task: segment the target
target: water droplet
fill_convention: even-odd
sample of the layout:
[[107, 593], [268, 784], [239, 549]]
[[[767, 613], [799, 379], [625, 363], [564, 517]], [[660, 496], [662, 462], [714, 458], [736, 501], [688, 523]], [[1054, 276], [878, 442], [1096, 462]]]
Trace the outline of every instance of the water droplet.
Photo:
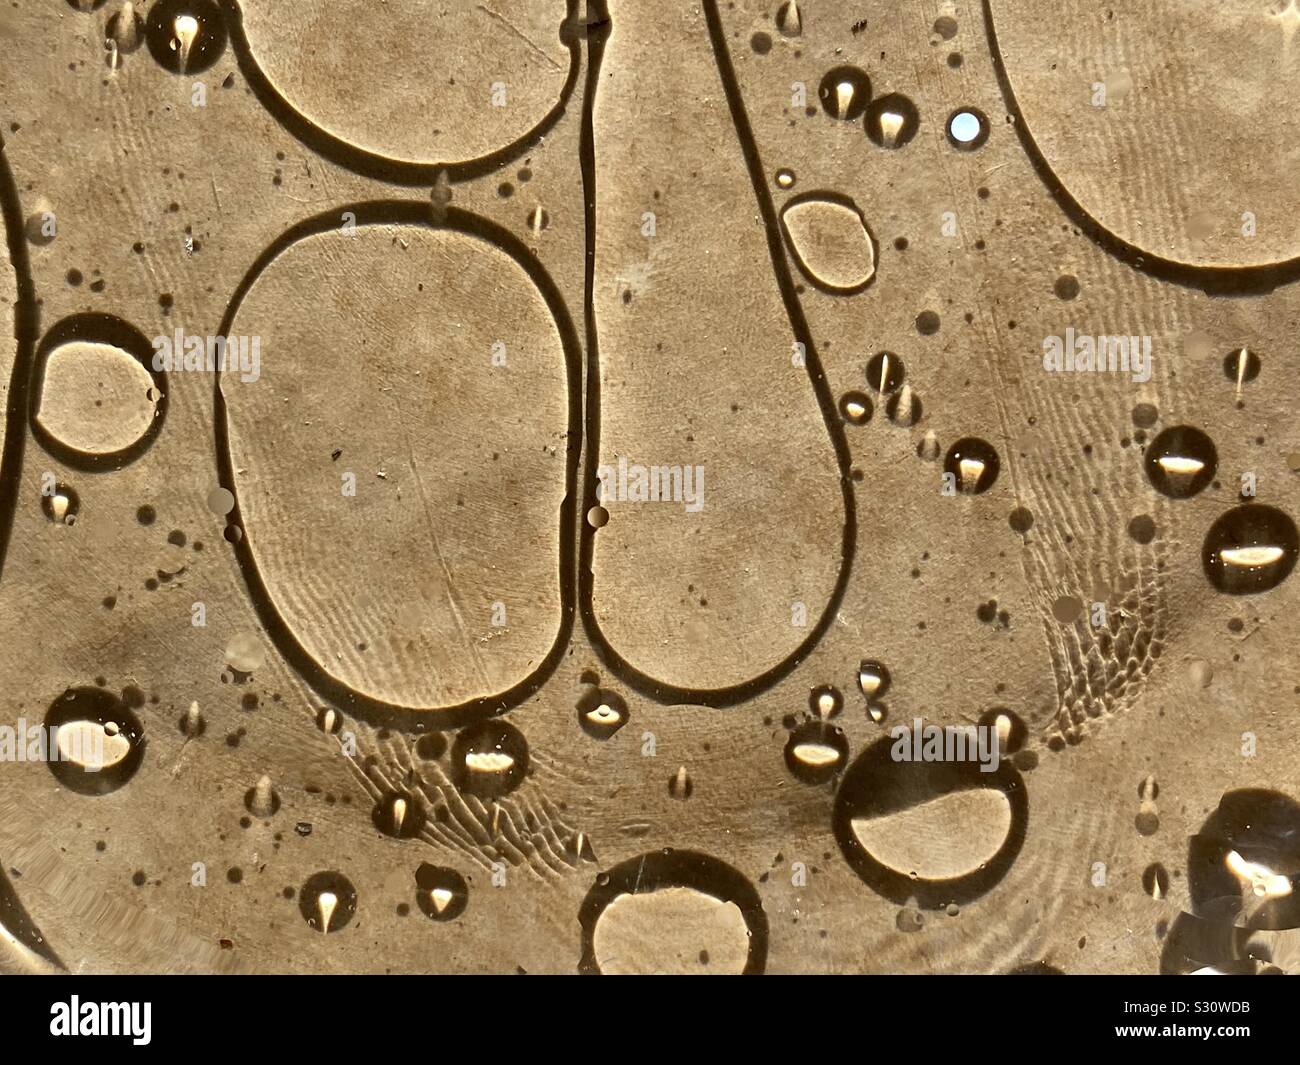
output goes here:
[[233, 636], [228, 643], [225, 652], [225, 660], [232, 669], [241, 673], [253, 673], [264, 665], [265, 655], [262, 642], [254, 632], [241, 632]]
[[133, 3], [128, 0], [109, 19], [106, 26], [108, 36], [115, 46], [117, 51], [123, 54], [130, 54], [137, 50], [143, 41], [145, 33], [145, 21], [136, 10]]
[[998, 884], [1017, 856], [1024, 841], [1028, 818], [1028, 803], [1023, 781], [1011, 762], [1003, 759], [992, 773], [978, 760], [909, 760], [924, 739], [910, 729], [900, 737], [885, 736], [869, 747], [849, 767], [836, 794], [832, 825], [842, 853], [857, 875], [874, 890], [899, 905], [912, 900], [923, 910], [970, 902]]
[[244, 800], [246, 808], [255, 816], [265, 818], [274, 815], [280, 809], [280, 797], [274, 788], [269, 775], [262, 775], [254, 786], [246, 792]]
[[842, 711], [843, 698], [839, 690], [830, 684], [812, 688], [809, 698], [810, 711], [822, 720], [827, 720], [836, 716]]
[[824, 75], [820, 83], [818, 93], [824, 110], [832, 117], [853, 122], [863, 115], [870, 101], [871, 92], [869, 79], [866, 73], [859, 68], [847, 65], [834, 67]]
[[1253, 381], [1258, 376], [1261, 366], [1260, 359], [1256, 353], [1246, 348], [1241, 348], [1230, 352], [1224, 358], [1223, 367], [1225, 376], [1235, 384], [1239, 393], [1243, 384]]
[[915, 105], [908, 97], [897, 93], [891, 93], [873, 100], [866, 110], [864, 122], [868, 138], [879, 147], [890, 149], [902, 148], [913, 139], [919, 127], [919, 114]]
[[312, 875], [299, 890], [299, 910], [309, 926], [323, 933], [333, 933], [341, 930], [351, 922], [357, 907], [357, 893], [350, 880], [337, 871], [324, 871]]
[[208, 70], [223, 53], [227, 42], [227, 33], [220, 6], [215, 0], [160, 0], [149, 8], [145, 36], [151, 55], [163, 68], [177, 74], [192, 75]]
[[337, 734], [341, 729], [343, 722], [342, 715], [334, 707], [327, 706], [319, 708], [316, 718], [316, 725], [322, 731], [328, 734]]
[[833, 295], [851, 295], [864, 289], [875, 277], [876, 244], [861, 212], [850, 198], [827, 192], [809, 192], [787, 201], [780, 214], [781, 227], [799, 270], [816, 287]]
[[462, 730], [457, 736], [452, 748], [451, 767], [453, 778], [461, 790], [484, 799], [494, 799], [515, 790], [525, 779], [529, 763], [528, 745], [522, 733], [515, 727], [501, 720], [489, 720]]
[[1157, 862], [1149, 865], [1142, 874], [1142, 882], [1144, 891], [1154, 899], [1161, 900], [1167, 897], [1169, 885], [1169, 874], [1163, 865]]
[[900, 389], [890, 396], [886, 404], [886, 415], [893, 424], [906, 428], [916, 424], [922, 416], [922, 404], [920, 398], [908, 384], [904, 383]]
[[50, 494], [41, 496], [41, 510], [51, 522], [70, 526], [75, 524], [80, 510], [80, 499], [74, 489], [59, 481], [54, 486]]
[[977, 109], [969, 107], [958, 108], [951, 114], [946, 125], [949, 142], [960, 150], [971, 151], [981, 147], [988, 139], [990, 128], [987, 117]]
[[609, 520], [609, 514], [607, 509], [602, 506], [594, 506], [587, 511], [587, 522], [592, 528], [599, 529], [608, 524]]
[[426, 761], [431, 761], [439, 759], [446, 753], [448, 745], [446, 738], [441, 732], [431, 732], [421, 736], [416, 742], [415, 747], [417, 756]]
[[793, 730], [784, 749], [785, 764], [792, 774], [803, 783], [816, 785], [829, 781], [842, 771], [848, 760], [849, 750], [848, 742], [842, 730], [823, 721], [810, 721], [800, 725]]
[[1211, 438], [1196, 427], [1179, 425], [1165, 429], [1152, 440], [1144, 455], [1144, 468], [1151, 484], [1164, 495], [1177, 499], [1188, 498], [1198, 493], [1211, 483], [1217, 469], [1217, 453]]
[[882, 698], [889, 690], [891, 683], [890, 673], [883, 663], [875, 660], [863, 660], [859, 666], [858, 675], [858, 681], [860, 689], [869, 702]]
[[671, 797], [684, 801], [690, 798], [694, 788], [693, 782], [686, 767], [682, 764], [668, 782], [668, 790]]
[[868, 385], [876, 392], [882, 394], [892, 393], [902, 385], [905, 379], [905, 366], [902, 360], [892, 352], [883, 351], [871, 356], [865, 368], [865, 375]]
[[578, 700], [577, 707], [579, 725], [587, 735], [600, 740], [608, 739], [617, 733], [627, 722], [629, 716], [626, 701], [616, 693], [597, 688], [588, 691]]
[[452, 868], [423, 863], [416, 870], [415, 877], [417, 888], [417, 904], [423, 913], [431, 919], [442, 922], [454, 920], [463, 913], [468, 903], [469, 889], [466, 880], [459, 872]]
[[790, 189], [796, 184], [796, 176], [794, 171], [788, 168], [780, 168], [775, 175], [775, 181], [778, 187], [782, 189]]
[[1021, 750], [1028, 736], [1028, 727], [1018, 715], [1003, 707], [995, 707], [986, 711], [980, 716], [978, 724], [982, 727], [992, 730], [996, 733], [999, 753], [1004, 756], [1016, 753]]
[[579, 909], [579, 922], [582, 929], [582, 954], [578, 969], [583, 974], [701, 972], [701, 958], [707, 956], [710, 970], [759, 975], [765, 967], [768, 945], [768, 921], [754, 886], [734, 868], [704, 853], [667, 848], [630, 858], [597, 877]]
[[219, 485], [209, 490], [206, 499], [206, 504], [209, 510], [215, 515], [222, 516], [229, 514], [234, 507], [235, 501], [233, 494], [227, 489]]
[[873, 408], [870, 398], [862, 392], [856, 391], [848, 391], [841, 396], [839, 402], [839, 408], [842, 418], [848, 423], [855, 426], [861, 426], [868, 423], [873, 412]]
[[101, 688], [79, 687], [70, 689], [52, 702], [45, 716], [44, 725], [51, 748], [46, 765], [62, 786], [82, 795], [106, 795], [125, 785], [140, 768], [145, 746], [143, 723], [120, 698]]
[[926, 461], [934, 461], [938, 459], [941, 453], [941, 446], [936, 433], [928, 429], [918, 444], [916, 449], [918, 457]]
[[183, 735], [190, 738], [196, 738], [202, 735], [206, 727], [206, 723], [201, 712], [197, 701], [192, 701], [186, 711], [179, 720], [178, 725]]
[[1189, 842], [1187, 879], [1193, 912], [1197, 917], [1223, 922], [1240, 929], [1281, 931], [1300, 928], [1300, 893], [1296, 871], [1300, 864], [1300, 805], [1281, 793], [1262, 789], [1243, 789], [1226, 792], [1214, 813]]
[[986, 441], [973, 437], [964, 437], [950, 446], [944, 460], [943, 469], [954, 476], [958, 493], [981, 494], [993, 486], [1000, 470], [1000, 461], [996, 450]]
[[1236, 595], [1260, 593], [1275, 588], [1290, 574], [1300, 553], [1300, 541], [1294, 521], [1281, 510], [1262, 504], [1248, 504], [1235, 507], [1220, 516], [1207, 531], [1202, 550], [1203, 567], [1212, 585], [1221, 592]]
[[76, 314], [59, 320], [44, 334], [36, 350], [33, 383], [38, 402], [31, 418], [31, 429], [43, 448], [69, 467], [80, 470], [116, 469], [133, 461], [147, 450], [163, 427], [168, 407], [164, 373], [153, 369], [154, 348], [139, 330], [113, 315], [93, 312]]
[[383, 834], [400, 839], [406, 839], [418, 836], [426, 822], [421, 801], [408, 791], [388, 791], [380, 797], [372, 812], [372, 822]]
[[778, 9], [776, 17], [776, 25], [779, 32], [786, 37], [796, 37], [802, 35], [802, 19], [797, 0], [785, 0]]

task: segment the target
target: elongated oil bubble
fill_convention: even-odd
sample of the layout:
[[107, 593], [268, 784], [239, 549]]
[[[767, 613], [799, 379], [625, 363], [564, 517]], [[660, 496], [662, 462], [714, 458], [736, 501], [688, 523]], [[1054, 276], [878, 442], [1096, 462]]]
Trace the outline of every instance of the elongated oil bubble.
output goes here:
[[451, 769], [454, 781], [461, 790], [483, 799], [494, 799], [515, 790], [525, 779], [529, 762], [528, 744], [520, 731], [504, 721], [493, 719], [464, 729], [458, 734], [452, 748]]
[[892, 352], [882, 351], [870, 357], [864, 371], [868, 385], [876, 392], [882, 394], [892, 393], [902, 385], [906, 375], [905, 366], [901, 358]]
[[947, 451], [943, 465], [944, 472], [954, 476], [957, 492], [964, 494], [980, 494], [992, 487], [1000, 472], [1000, 461], [996, 449], [986, 441], [973, 437], [965, 437], [955, 442]]
[[1210, 583], [1219, 591], [1234, 595], [1254, 594], [1274, 589], [1290, 574], [1300, 553], [1300, 536], [1292, 518], [1277, 508], [1261, 504], [1246, 504], [1232, 509], [1221, 515], [1208, 530], [1202, 548], [1202, 563]]
[[1259, 375], [1261, 364], [1260, 359], [1256, 353], [1246, 348], [1239, 348], [1230, 352], [1224, 357], [1223, 368], [1225, 376], [1236, 385], [1236, 390], [1240, 392], [1243, 385], [1254, 380]]
[[847, 764], [849, 749], [848, 741], [841, 729], [822, 721], [808, 721], [796, 727], [790, 736], [784, 749], [784, 763], [795, 778], [806, 784], [821, 784], [833, 779]]
[[583, 936], [579, 972], [590, 974], [636, 974], [725, 972], [754, 975], [764, 971], [768, 947], [768, 921], [757, 892], [748, 879], [726, 863], [704, 853], [667, 848], [632, 858], [597, 876], [578, 913]]
[[426, 916], [433, 920], [443, 922], [454, 920], [463, 913], [468, 903], [469, 889], [465, 878], [455, 869], [423, 862], [415, 872], [417, 905]]
[[617, 693], [594, 687], [579, 698], [577, 705], [578, 724], [586, 734], [596, 739], [604, 740], [614, 736], [628, 721], [628, 708], [624, 699]]
[[323, 871], [312, 875], [301, 887], [298, 894], [300, 912], [310, 927], [323, 933], [339, 932], [349, 924], [355, 915], [358, 901], [355, 888], [347, 877], [337, 871]]
[[683, 801], [690, 798], [694, 790], [694, 783], [686, 766], [682, 764], [668, 781], [668, 790], [671, 797]]
[[216, 0], [160, 0], [149, 7], [145, 36], [151, 55], [160, 66], [174, 74], [191, 75], [202, 73], [215, 64], [225, 50], [227, 39], [227, 32], [222, 11]]
[[372, 812], [372, 820], [375, 826], [386, 835], [401, 839], [411, 838], [420, 834], [425, 822], [424, 806], [417, 797], [405, 790], [385, 792], [380, 798]]
[[263, 775], [258, 780], [245, 794], [245, 807], [255, 816], [264, 818], [272, 816], [279, 810], [281, 802], [279, 794], [274, 788], [273, 783], [269, 775]]
[[862, 70], [854, 66], [842, 65], [831, 69], [823, 77], [819, 85], [818, 94], [823, 108], [830, 117], [848, 121], [856, 120], [863, 115], [870, 101], [871, 91], [869, 76]]
[[1152, 440], [1144, 455], [1144, 469], [1151, 484], [1164, 495], [1178, 499], [1188, 498], [1197, 494], [1213, 481], [1217, 468], [1217, 452], [1211, 438], [1201, 430], [1191, 426], [1180, 425], [1166, 428]]
[[829, 192], [810, 192], [787, 201], [780, 214], [781, 226], [794, 259], [801, 272], [813, 285], [831, 294], [850, 295], [861, 291], [874, 279], [876, 268], [876, 243], [861, 212], [851, 199]]
[[779, 32], [785, 37], [797, 37], [801, 35], [803, 27], [802, 17], [797, 0], [785, 0], [778, 9], [776, 23]]
[[[835, 798], [832, 826], [842, 853], [857, 875], [874, 890], [899, 905], [911, 898], [924, 910], [977, 899], [1002, 879], [1023, 845], [1028, 816], [1028, 803], [1023, 781], [1009, 761], [1000, 759], [995, 770], [985, 772], [973, 739], [967, 745], [964, 758], [934, 759], [926, 754], [927, 730], [907, 729], [898, 736], [885, 736], [862, 753], [845, 773]], [[939, 729], [940, 744], [948, 744], [948, 733]]]
[[908, 97], [896, 92], [874, 99], [866, 110], [864, 121], [867, 137], [878, 147], [894, 149], [903, 147], [914, 138], [919, 127], [919, 114], [915, 105]]

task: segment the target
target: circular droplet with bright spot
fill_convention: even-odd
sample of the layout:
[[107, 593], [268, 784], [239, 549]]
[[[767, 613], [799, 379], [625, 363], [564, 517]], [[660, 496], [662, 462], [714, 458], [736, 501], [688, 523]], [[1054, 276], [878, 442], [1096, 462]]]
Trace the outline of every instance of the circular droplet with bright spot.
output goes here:
[[1262, 504], [1246, 504], [1232, 509], [1221, 515], [1208, 530], [1202, 548], [1203, 567], [1212, 585], [1221, 592], [1236, 595], [1259, 593], [1275, 588], [1290, 574], [1300, 553], [1300, 539], [1295, 522], [1284, 511]]
[[1144, 455], [1144, 468], [1149, 481], [1161, 493], [1175, 499], [1188, 498], [1197, 494], [1213, 481], [1217, 468], [1217, 451], [1210, 437], [1201, 430], [1191, 426], [1179, 425], [1164, 429], [1151, 442]]

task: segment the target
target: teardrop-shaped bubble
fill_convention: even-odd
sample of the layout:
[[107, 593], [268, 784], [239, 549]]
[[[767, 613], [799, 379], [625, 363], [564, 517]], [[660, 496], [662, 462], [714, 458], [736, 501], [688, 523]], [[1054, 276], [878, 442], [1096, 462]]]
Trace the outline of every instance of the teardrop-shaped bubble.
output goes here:
[[874, 279], [876, 266], [876, 243], [860, 210], [850, 198], [827, 192], [810, 192], [789, 201], [781, 211], [781, 226], [790, 250], [801, 273], [816, 287], [831, 294], [850, 295], [863, 290]]
[[888, 668], [882, 663], [875, 660], [863, 660], [859, 666], [858, 675], [859, 686], [864, 696], [870, 701], [881, 698], [888, 692], [891, 682], [891, 678]]
[[333, 933], [341, 930], [350, 923], [357, 910], [357, 892], [351, 881], [344, 875], [335, 871], [323, 871], [312, 875], [299, 890], [299, 911], [310, 927], [323, 933]]
[[1259, 593], [1275, 588], [1290, 574], [1300, 553], [1300, 538], [1294, 521], [1284, 511], [1262, 504], [1248, 504], [1235, 507], [1219, 517], [1207, 531], [1202, 550], [1203, 567], [1212, 585], [1221, 592], [1236, 595]]
[[380, 798], [372, 812], [372, 822], [384, 834], [401, 839], [411, 838], [419, 834], [423, 827], [425, 820], [423, 805], [417, 797], [404, 790], [385, 792]]
[[995, 448], [985, 440], [973, 437], [965, 437], [955, 442], [947, 451], [943, 465], [944, 471], [952, 475], [958, 492], [964, 494], [978, 494], [988, 491], [997, 479], [1000, 468], [1000, 460]]
[[1217, 452], [1211, 438], [1201, 430], [1191, 426], [1180, 425], [1166, 428], [1153, 439], [1144, 455], [1144, 469], [1151, 484], [1164, 495], [1178, 499], [1188, 498], [1197, 494], [1213, 481], [1217, 468]]
[[827, 720], [838, 715], [841, 711], [843, 703], [843, 698], [839, 690], [832, 685], [822, 685], [810, 690], [809, 703], [810, 711], [820, 719]]
[[417, 888], [417, 904], [423, 913], [432, 920], [443, 922], [454, 920], [463, 913], [468, 903], [469, 889], [466, 879], [456, 870], [448, 867], [422, 863], [415, 872]]
[[869, 76], [862, 69], [849, 65], [842, 65], [831, 69], [823, 77], [819, 85], [818, 94], [824, 110], [832, 117], [848, 121], [856, 120], [863, 115], [870, 101], [871, 91]]
[[868, 138], [879, 147], [891, 149], [901, 148], [913, 139], [919, 127], [919, 114], [915, 105], [910, 98], [898, 93], [891, 93], [873, 100], [866, 111], [864, 122]]

